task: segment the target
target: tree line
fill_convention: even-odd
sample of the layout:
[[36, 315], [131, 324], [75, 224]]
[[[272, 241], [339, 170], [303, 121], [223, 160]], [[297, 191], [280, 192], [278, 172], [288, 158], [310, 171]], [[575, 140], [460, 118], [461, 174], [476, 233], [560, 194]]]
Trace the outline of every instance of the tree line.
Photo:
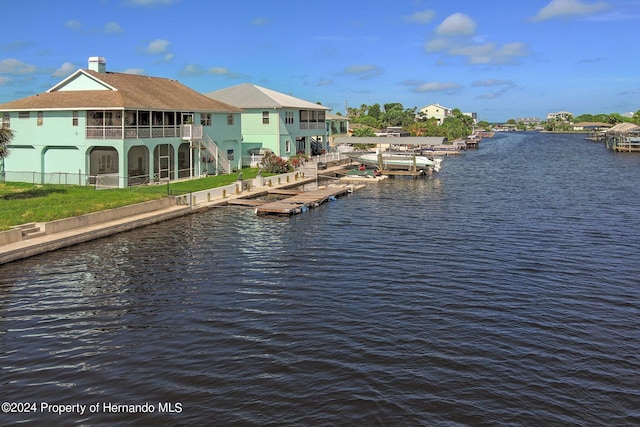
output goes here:
[[557, 118], [555, 119], [549, 119], [538, 124], [527, 124], [511, 119], [507, 121], [507, 124], [516, 125], [518, 129], [526, 130], [528, 128], [536, 126], [542, 126], [547, 131], [568, 131], [573, 130], [573, 123], [590, 122], [596, 122], [614, 125], [621, 123], [632, 123], [640, 125], [640, 109], [634, 113], [632, 117], [625, 117], [618, 113], [613, 113], [607, 114], [603, 113], [599, 114], [582, 114], [575, 117], [569, 114], [566, 119]]
[[[453, 109], [451, 115], [446, 117], [440, 125], [436, 118], [428, 118], [417, 112], [417, 107], [406, 108], [400, 103], [387, 103], [382, 106], [378, 103], [370, 105], [363, 104], [358, 108], [348, 108], [347, 114], [351, 123], [365, 125], [353, 131], [353, 136], [374, 136], [375, 129], [385, 129], [389, 127], [401, 127], [413, 136], [440, 136], [445, 137], [450, 141], [467, 137], [473, 132], [474, 126], [473, 118], [464, 114], [457, 108]], [[480, 129], [489, 129], [491, 125], [487, 122], [480, 122], [475, 126]]]

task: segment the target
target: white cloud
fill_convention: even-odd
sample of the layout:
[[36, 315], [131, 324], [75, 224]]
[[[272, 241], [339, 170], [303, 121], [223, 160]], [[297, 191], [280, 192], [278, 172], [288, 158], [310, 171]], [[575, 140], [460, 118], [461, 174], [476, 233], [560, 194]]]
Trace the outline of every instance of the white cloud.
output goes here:
[[60, 77], [65, 77], [71, 74], [76, 68], [76, 66], [68, 62], [65, 62], [62, 66], [53, 72], [52, 76], [55, 77], [62, 78]]
[[36, 67], [32, 65], [27, 64], [19, 60], [11, 58], [0, 60], [0, 73], [7, 74], [20, 75], [24, 75], [33, 73], [36, 71]]
[[239, 73], [234, 72], [225, 67], [213, 67], [208, 70], [209, 74], [217, 75], [226, 77], [230, 79], [234, 79], [241, 78], [243, 75]]
[[184, 77], [195, 77], [204, 75], [206, 72], [203, 68], [198, 65], [194, 64], [188, 64], [179, 71], [179, 76]]
[[466, 57], [469, 63], [474, 65], [481, 64], [502, 64], [514, 62], [515, 58], [529, 55], [525, 43], [510, 43], [500, 46], [493, 43], [486, 43], [484, 44], [461, 44], [449, 49], [448, 53], [452, 56], [459, 56]]
[[66, 22], [65, 22], [64, 26], [71, 29], [76, 31], [82, 29], [83, 26], [82, 23], [76, 20], [70, 20]]
[[118, 23], [112, 21], [107, 23], [104, 28], [104, 32], [107, 33], [123, 33], [124, 31], [120, 26]]
[[121, 72], [126, 74], [141, 75], [145, 75], [145, 73], [144, 69], [140, 68], [130, 68], [123, 71]]
[[83, 24], [79, 21], [75, 20], [70, 20], [65, 22], [64, 26], [70, 30], [78, 32], [87, 34], [96, 33], [111, 33], [113, 34], [124, 33], [124, 31], [119, 24], [113, 21], [108, 22], [102, 27], [89, 28], [85, 28]]
[[436, 52], [449, 49], [455, 44], [450, 39], [444, 38], [436, 38], [425, 43], [425, 52]]
[[510, 90], [517, 87], [513, 81], [509, 80], [487, 79], [485, 80], [479, 80], [472, 82], [472, 86], [476, 87], [495, 88], [495, 89], [491, 91], [477, 96], [476, 99], [494, 99], [499, 97], [505, 94]]
[[405, 16], [404, 19], [405, 21], [413, 23], [424, 24], [431, 22], [435, 15], [435, 10], [423, 10], [425, 11], [416, 12], [411, 15]]
[[149, 44], [146, 50], [148, 54], [163, 54], [167, 52], [168, 47], [170, 43], [169, 41], [162, 39], [156, 39]]
[[369, 65], [355, 65], [345, 68], [342, 74], [345, 75], [350, 75], [357, 76], [361, 79], [367, 79], [383, 74], [383, 69], [375, 65], [367, 64]]
[[510, 80], [487, 79], [483, 80], [477, 80], [473, 82], [472, 83], [473, 86], [480, 87], [503, 86], [512, 86], [515, 84]]
[[578, 0], [552, 0], [548, 5], [539, 10], [535, 17], [533, 17], [533, 21], [539, 22], [561, 16], [568, 17], [572, 16], [593, 14], [608, 8], [609, 4], [605, 2], [601, 2], [590, 4], [588, 4]]
[[261, 26], [268, 25], [270, 21], [268, 19], [264, 18], [255, 18], [250, 22], [255, 26]]
[[8, 77], [0, 76], [0, 86], [3, 85], [7, 84], [10, 80]]
[[455, 91], [459, 90], [463, 87], [457, 83], [451, 82], [429, 82], [425, 83], [415, 84], [413, 91], [421, 93], [426, 92], [444, 92]]
[[456, 13], [447, 17], [436, 29], [436, 33], [441, 36], [470, 35], [475, 33], [476, 27], [476, 23], [467, 15], [460, 13]]

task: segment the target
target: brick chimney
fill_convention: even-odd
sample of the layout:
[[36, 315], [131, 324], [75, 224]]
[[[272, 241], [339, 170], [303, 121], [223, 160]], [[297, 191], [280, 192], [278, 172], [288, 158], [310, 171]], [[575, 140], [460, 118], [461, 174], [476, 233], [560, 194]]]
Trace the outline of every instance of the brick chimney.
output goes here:
[[104, 57], [99, 57], [95, 56], [97, 57], [89, 57], [88, 60], [88, 69], [99, 73], [105, 73], [106, 71], [106, 61]]

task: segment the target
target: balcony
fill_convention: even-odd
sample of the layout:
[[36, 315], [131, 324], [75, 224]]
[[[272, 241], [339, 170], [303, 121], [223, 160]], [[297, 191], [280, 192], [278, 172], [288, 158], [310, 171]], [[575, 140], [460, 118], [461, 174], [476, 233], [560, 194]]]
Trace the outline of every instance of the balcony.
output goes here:
[[199, 140], [203, 139], [203, 125], [186, 124], [181, 126], [180, 130], [182, 140]]

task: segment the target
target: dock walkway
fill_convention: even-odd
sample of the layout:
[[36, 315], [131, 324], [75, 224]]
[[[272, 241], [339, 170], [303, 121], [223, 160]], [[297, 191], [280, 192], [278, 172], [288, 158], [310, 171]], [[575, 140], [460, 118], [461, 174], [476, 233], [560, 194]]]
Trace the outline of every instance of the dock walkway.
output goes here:
[[255, 212], [259, 215], [293, 215], [303, 212], [308, 209], [314, 208], [336, 197], [344, 195], [353, 191], [354, 187], [351, 185], [341, 185], [339, 186], [330, 186], [305, 192], [277, 201], [267, 202], [257, 207]]

